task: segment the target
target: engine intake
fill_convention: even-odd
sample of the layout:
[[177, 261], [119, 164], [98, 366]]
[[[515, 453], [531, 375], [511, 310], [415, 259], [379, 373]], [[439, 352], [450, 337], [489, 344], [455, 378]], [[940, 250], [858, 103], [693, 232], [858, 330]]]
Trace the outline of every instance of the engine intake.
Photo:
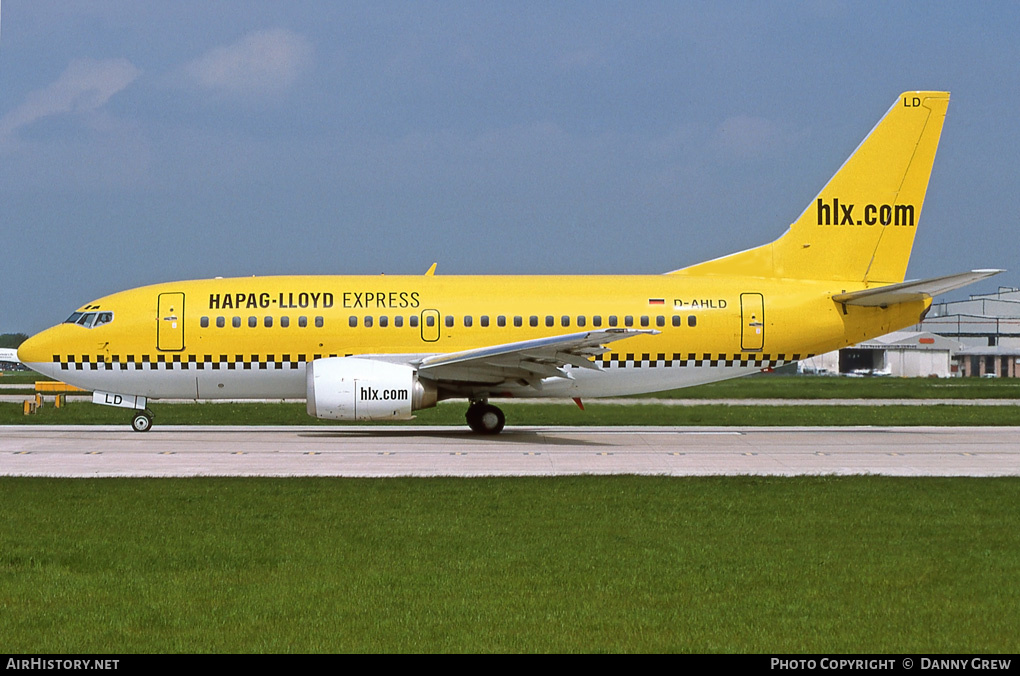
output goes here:
[[407, 365], [354, 357], [332, 357], [314, 360], [306, 369], [307, 413], [313, 417], [340, 420], [410, 420], [412, 411], [435, 406], [437, 401], [437, 390], [434, 384], [420, 381], [414, 368]]

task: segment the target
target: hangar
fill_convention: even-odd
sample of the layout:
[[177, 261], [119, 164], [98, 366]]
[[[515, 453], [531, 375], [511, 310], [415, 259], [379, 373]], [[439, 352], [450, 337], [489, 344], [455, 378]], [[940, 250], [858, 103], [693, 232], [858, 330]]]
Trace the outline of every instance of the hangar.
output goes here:
[[962, 347], [958, 342], [929, 332], [911, 331], [899, 331], [846, 348], [801, 361], [800, 372], [805, 373], [861, 375], [888, 375], [900, 377], [949, 377], [953, 374], [953, 354]]

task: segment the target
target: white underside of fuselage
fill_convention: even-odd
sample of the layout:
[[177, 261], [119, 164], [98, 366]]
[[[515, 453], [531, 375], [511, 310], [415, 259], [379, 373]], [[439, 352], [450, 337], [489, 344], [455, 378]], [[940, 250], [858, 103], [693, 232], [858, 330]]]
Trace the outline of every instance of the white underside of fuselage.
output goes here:
[[[301, 399], [306, 397], [306, 371], [304, 362], [120, 363], [93, 363], [64, 364], [48, 363], [32, 363], [27, 366], [40, 373], [90, 391], [140, 396], [150, 399], [232, 399]], [[697, 385], [747, 375], [783, 365], [786, 361], [760, 360], [691, 359], [687, 360], [637, 360], [612, 362], [597, 369], [564, 367], [565, 376], [546, 378], [533, 384], [510, 382], [485, 388], [491, 396], [539, 398], [594, 398], [648, 393]]]

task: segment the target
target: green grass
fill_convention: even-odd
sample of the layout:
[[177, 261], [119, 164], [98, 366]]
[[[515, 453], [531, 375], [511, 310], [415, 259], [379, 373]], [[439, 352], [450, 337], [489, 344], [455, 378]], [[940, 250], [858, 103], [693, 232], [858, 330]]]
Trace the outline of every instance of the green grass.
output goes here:
[[[618, 405], [589, 402], [583, 412], [572, 403], [524, 404], [500, 403], [509, 425], [655, 425], [758, 426], [803, 425], [812, 426], [853, 425], [1020, 426], [1020, 406], [968, 406], [946, 405], [918, 406], [763, 406], [719, 405], [671, 406], [658, 404]], [[231, 403], [161, 404], [152, 405], [156, 429], [162, 425], [342, 425], [351, 423], [317, 420], [308, 416], [303, 403]], [[46, 424], [96, 424], [127, 425], [131, 414], [129, 410], [95, 405], [88, 402], [72, 402], [59, 410], [48, 404], [34, 415], [24, 416], [21, 404], [0, 403], [0, 424], [13, 425]], [[464, 425], [465, 403], [446, 403], [434, 408], [416, 412], [416, 419], [408, 423], [379, 421], [379, 425]]]
[[4, 371], [0, 377], [0, 385], [20, 384], [31, 385], [38, 381], [50, 381], [51, 379], [47, 377], [31, 371]]
[[973, 398], [1020, 399], [1020, 379], [948, 378], [903, 378], [879, 377], [863, 378], [761, 374], [752, 376], [644, 396], [663, 398], [729, 399], [738, 398], [765, 398], [824, 399], [828, 398], [899, 399], [945, 399], [950, 398], [969, 399]]
[[780, 478], [677, 478], [623, 477], [497, 479], [0, 479], [0, 637], [10, 653], [471, 651], [1012, 653], [1020, 649], [1020, 608], [1014, 592], [1020, 561], [1020, 479]]

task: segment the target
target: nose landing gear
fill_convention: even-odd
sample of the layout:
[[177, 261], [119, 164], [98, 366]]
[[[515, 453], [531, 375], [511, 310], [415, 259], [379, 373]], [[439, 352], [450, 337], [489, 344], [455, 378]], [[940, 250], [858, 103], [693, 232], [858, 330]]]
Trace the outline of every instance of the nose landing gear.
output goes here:
[[131, 425], [132, 429], [137, 432], [145, 432], [151, 430], [153, 416], [151, 411], [147, 409], [140, 411], [136, 411], [132, 420]]

